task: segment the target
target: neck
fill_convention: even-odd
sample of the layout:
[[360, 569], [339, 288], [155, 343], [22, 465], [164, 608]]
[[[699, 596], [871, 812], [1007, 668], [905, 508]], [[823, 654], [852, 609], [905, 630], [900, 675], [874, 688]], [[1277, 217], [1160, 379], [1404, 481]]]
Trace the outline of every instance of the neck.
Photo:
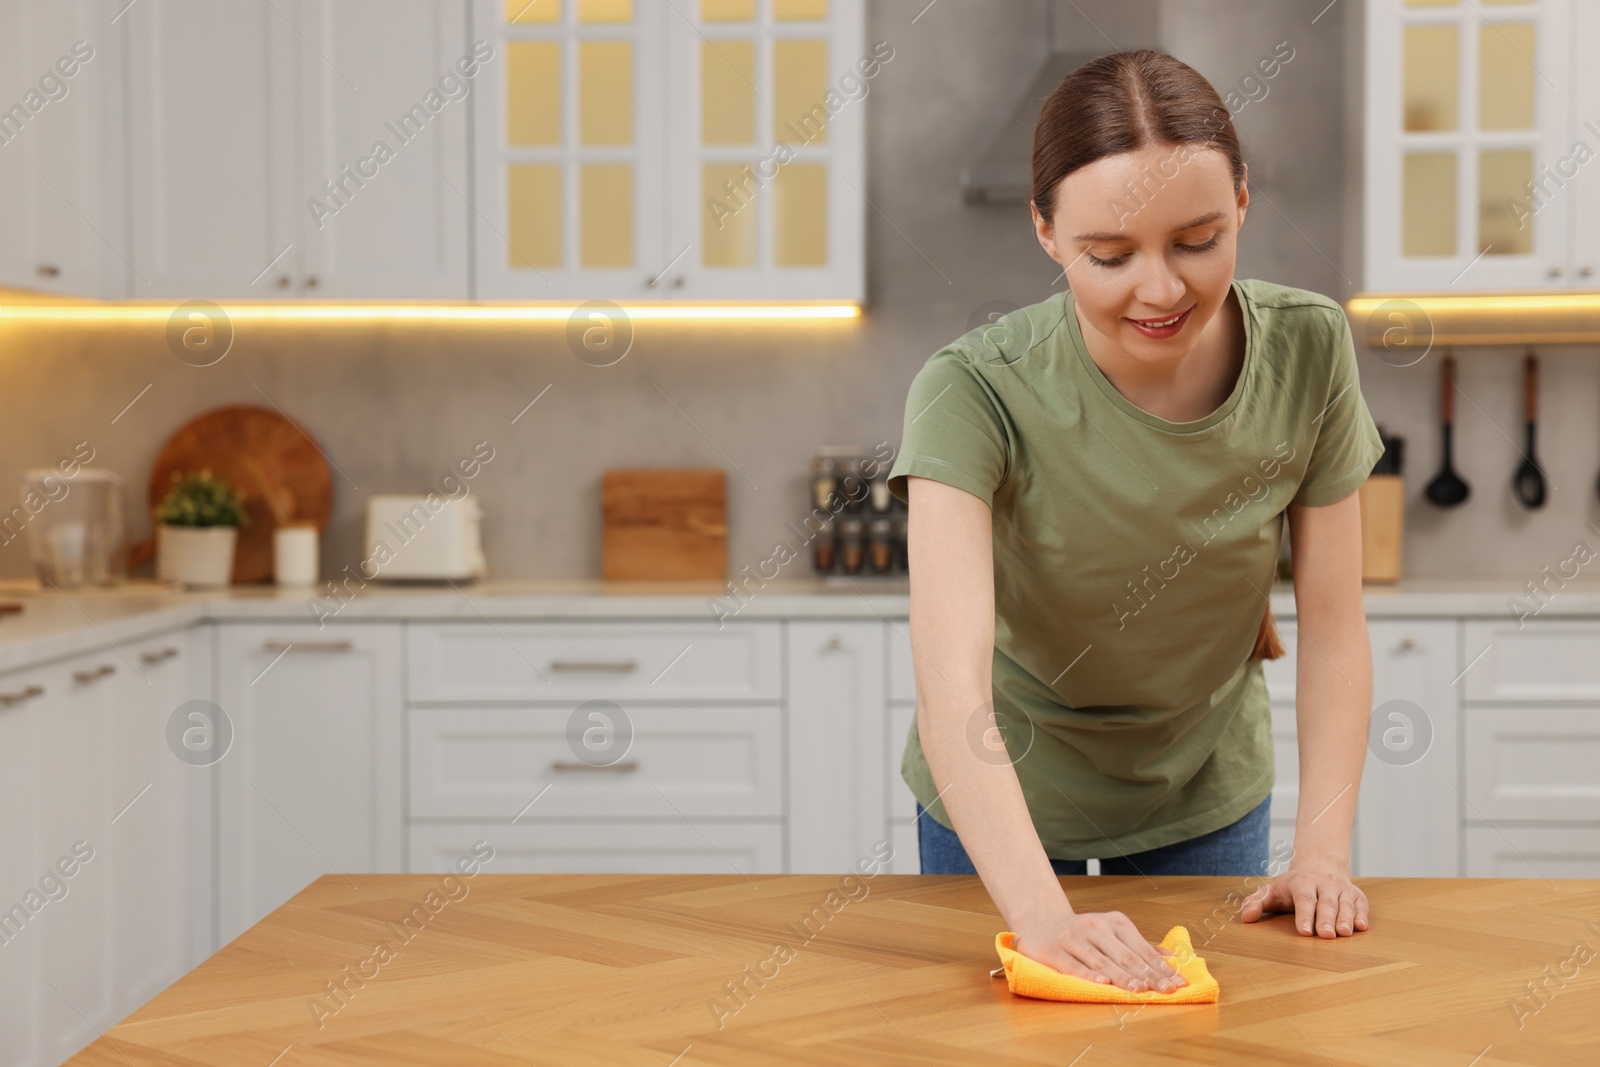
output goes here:
[[1218, 313], [1213, 314], [1187, 352], [1170, 359], [1155, 361], [1136, 358], [1078, 314], [1079, 325], [1089, 356], [1118, 392], [1139, 408], [1172, 422], [1193, 421], [1213, 412], [1228, 398], [1237, 382], [1244, 355], [1242, 313], [1232, 288]]

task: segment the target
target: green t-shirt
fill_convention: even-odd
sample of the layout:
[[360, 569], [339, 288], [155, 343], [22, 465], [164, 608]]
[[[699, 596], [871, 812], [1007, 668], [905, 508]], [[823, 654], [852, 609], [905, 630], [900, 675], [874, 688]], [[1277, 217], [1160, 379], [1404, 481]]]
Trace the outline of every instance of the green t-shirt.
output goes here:
[[[1047, 856], [1081, 860], [1139, 852], [1199, 836], [1234, 823], [1268, 796], [1275, 780], [1269, 702], [1259, 661], [1249, 659], [1268, 602], [1286, 505], [1327, 506], [1360, 487], [1381, 455], [1381, 441], [1361, 394], [1350, 327], [1341, 307], [1329, 297], [1256, 279], [1231, 283], [1245, 314], [1246, 354], [1237, 382], [1223, 405], [1201, 419], [1177, 424], [1148, 413], [1121, 396], [1088, 355], [1068, 291], [1013, 312], [952, 342], [929, 358], [909, 388], [901, 450], [890, 472], [890, 489], [905, 501], [907, 475], [948, 483], [980, 497], [992, 508], [995, 598], [994, 714]], [[901, 774], [933, 819], [950, 828], [912, 721]], [[981, 736], [986, 709], [976, 709], [967, 737]]]

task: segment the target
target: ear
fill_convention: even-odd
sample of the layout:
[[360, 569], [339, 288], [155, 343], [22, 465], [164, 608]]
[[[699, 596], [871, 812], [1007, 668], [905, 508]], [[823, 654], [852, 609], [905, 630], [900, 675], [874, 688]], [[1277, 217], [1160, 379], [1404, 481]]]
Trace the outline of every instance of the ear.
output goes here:
[[1039, 211], [1035, 202], [1030, 197], [1029, 206], [1037, 240], [1052, 260], [1061, 265], [1061, 259], [1055, 243], [1053, 223], [1045, 220]]
[[1250, 197], [1248, 187], [1248, 163], [1242, 165], [1243, 169], [1237, 201], [1238, 213], [1238, 225], [1242, 227]]

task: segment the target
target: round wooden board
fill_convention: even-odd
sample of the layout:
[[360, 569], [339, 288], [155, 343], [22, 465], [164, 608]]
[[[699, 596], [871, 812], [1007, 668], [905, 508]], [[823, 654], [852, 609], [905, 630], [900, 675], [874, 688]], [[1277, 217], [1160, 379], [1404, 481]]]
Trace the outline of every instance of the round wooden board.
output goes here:
[[267, 581], [273, 577], [273, 532], [278, 524], [266, 494], [271, 493], [282, 502], [294, 522], [313, 522], [320, 533], [326, 529], [332, 510], [332, 482], [329, 467], [318, 447], [299, 426], [274, 410], [250, 406], [231, 406], [207, 412], [184, 425], [166, 443], [153, 466], [149, 486], [149, 503], [153, 512], [171, 488], [173, 474], [206, 470], [229, 481], [239, 492], [250, 523], [239, 530], [232, 581], [236, 584]]

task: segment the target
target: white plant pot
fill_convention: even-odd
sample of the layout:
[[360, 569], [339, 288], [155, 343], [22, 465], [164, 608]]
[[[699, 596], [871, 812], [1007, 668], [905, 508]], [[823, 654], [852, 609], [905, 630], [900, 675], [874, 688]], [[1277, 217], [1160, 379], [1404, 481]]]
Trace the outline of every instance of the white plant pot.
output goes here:
[[224, 587], [230, 584], [238, 529], [232, 526], [188, 527], [160, 524], [158, 528], [157, 557], [157, 576], [160, 580], [180, 582], [188, 586], [203, 587]]

